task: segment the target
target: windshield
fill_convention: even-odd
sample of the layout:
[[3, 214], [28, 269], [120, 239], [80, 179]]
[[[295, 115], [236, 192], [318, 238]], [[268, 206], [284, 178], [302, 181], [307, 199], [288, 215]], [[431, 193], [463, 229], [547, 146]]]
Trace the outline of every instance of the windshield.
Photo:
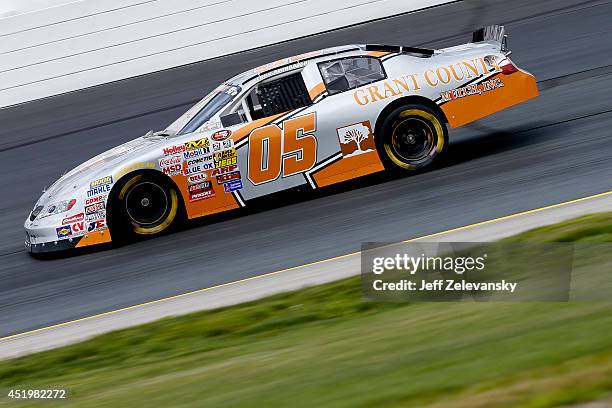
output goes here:
[[230, 85], [221, 85], [201, 101], [196, 104], [187, 112], [168, 127], [167, 130], [180, 135], [191, 133], [196, 131], [217, 114], [221, 110], [231, 102], [241, 91], [241, 87]]

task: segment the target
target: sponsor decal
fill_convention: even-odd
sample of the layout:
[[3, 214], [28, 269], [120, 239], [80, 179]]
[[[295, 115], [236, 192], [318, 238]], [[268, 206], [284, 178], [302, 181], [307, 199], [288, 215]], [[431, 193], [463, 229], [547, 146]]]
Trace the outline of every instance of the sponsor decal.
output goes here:
[[90, 184], [90, 189], [93, 189], [98, 186], [105, 185], [109, 185], [113, 183], [113, 179], [112, 176], [108, 176], [92, 181]]
[[237, 164], [237, 154], [235, 149], [229, 149], [221, 151], [214, 152], [214, 168], [218, 168]]
[[161, 158], [158, 162], [160, 167], [166, 167], [181, 163], [182, 160], [180, 155], [174, 155], [173, 156]]
[[231, 166], [226, 166], [222, 167], [212, 170], [210, 176], [213, 177], [220, 176], [218, 175], [233, 172], [238, 169], [238, 165], [229, 165]]
[[183, 167], [182, 171], [183, 175], [188, 176], [194, 174], [201, 173], [214, 167], [214, 164], [212, 160], [212, 155], [209, 155], [185, 161], [184, 160], [182, 167]]
[[233, 140], [229, 139], [221, 142], [213, 142], [212, 147], [213, 145], [213, 151], [217, 152], [218, 151], [228, 149], [232, 149], [234, 145]]
[[239, 171], [235, 171], [237, 172], [232, 172], [218, 175], [217, 177], [217, 181], [220, 185], [221, 184], [229, 183], [233, 181], [240, 180], [241, 176]]
[[184, 164], [189, 167], [193, 166], [212, 162], [212, 157], [213, 156], [209, 155], [208, 156], [204, 156], [184, 161], [183, 164]]
[[206, 148], [209, 147], [210, 143], [208, 138], [201, 138], [201, 139], [193, 141], [186, 142], [184, 145], [186, 151], [190, 151], [202, 148]]
[[199, 192], [201, 193], [195, 193], [190, 195], [190, 202], [194, 202], [199, 201], [213, 197], [215, 195], [213, 190], [208, 190], [210, 191]]
[[226, 140], [231, 136], [232, 132], [231, 130], [222, 130], [215, 132], [211, 137], [212, 141], [220, 142]]
[[163, 148], [163, 153], [165, 156], [174, 155], [179, 153], [183, 153], [186, 150], [184, 145], [177, 145], [173, 146]]
[[77, 234], [81, 233], [85, 231], [85, 223], [82, 221], [74, 223], [71, 226], [73, 234]]
[[98, 196], [86, 199], [85, 204], [86, 206], [95, 203], [102, 202], [106, 201], [107, 195], [101, 195], [99, 196]]
[[187, 160], [199, 157], [205, 156], [211, 153], [209, 148], [201, 148], [192, 151], [186, 152], [183, 153], [183, 160]]
[[156, 167], [156, 163], [148, 162], [138, 162], [124, 167], [117, 172], [117, 178], [119, 178], [124, 175], [130, 172], [141, 169], [153, 169]]
[[427, 70], [421, 73], [415, 73], [388, 80], [383, 82], [358, 89], [353, 92], [353, 97], [358, 105], [363, 106], [392, 98], [409, 95], [414, 92], [419, 91], [425, 86], [435, 88], [439, 86], [445, 86], [453, 82], [459, 82], [477, 78], [490, 73], [502, 71], [494, 56], [488, 56], [469, 60], [465, 60], [458, 63]]
[[103, 202], [98, 202], [91, 205], [85, 207], [85, 214], [87, 215], [91, 215], [97, 213], [102, 210], [105, 210], [105, 203]]
[[90, 222], [87, 225], [87, 232], [92, 232], [100, 230], [106, 228], [105, 219], [98, 219], [98, 220]]
[[212, 120], [207, 122], [202, 126], [199, 129], [199, 131], [210, 131], [220, 129], [222, 126], [222, 122], [221, 124], [220, 120], [216, 119], [217, 120]]
[[457, 99], [461, 99], [462, 98], [473, 95], [480, 95], [487, 92], [500, 88], [504, 87], [504, 84], [501, 78], [495, 78], [493, 79], [484, 81], [480, 83], [476, 84], [470, 84], [464, 87], [451, 90], [440, 94], [442, 103]]
[[60, 227], [56, 228], [56, 231], [58, 239], [62, 239], [71, 237], [72, 235], [72, 230], [70, 225], [65, 225]]
[[207, 173], [201, 173], [199, 174], [195, 174], [188, 177], [188, 182], [193, 184], [208, 180], [208, 178], [209, 178]]
[[[281, 67], [284, 69], [278, 71], [283, 72], [294, 69], [294, 67], [283, 67], [284, 66], [290, 64], [300, 63], [299, 66], [305, 65], [304, 60], [320, 56], [323, 52], [322, 50], [318, 50], [283, 59], [270, 63], [261, 66], [254, 69], [253, 72], [260, 74]], [[272, 74], [276, 75], [277, 71], [267, 74]]]
[[375, 151], [375, 144], [370, 122], [369, 121], [365, 121], [337, 129], [337, 132], [341, 147], [341, 151], [344, 158], [351, 157], [370, 152]]
[[185, 176], [188, 176], [204, 172], [204, 171], [212, 169], [213, 165], [209, 163], [205, 163], [207, 164], [192, 166], [194, 167], [189, 167], [183, 166], [183, 170], [182, 174]]
[[205, 181], [197, 184], [191, 185], [188, 188], [189, 195], [190, 199], [190, 202], [198, 201], [209, 198], [214, 197], [215, 193], [211, 181]]
[[243, 185], [241, 180], [235, 180], [237, 181], [232, 181], [226, 184], [224, 184], [224, 189], [226, 193], [230, 193], [239, 190], [243, 188]]
[[103, 210], [90, 214], [86, 214], [85, 216], [85, 220], [91, 222], [91, 221], [95, 221], [101, 219], [105, 219], [106, 217], [106, 211], [104, 210]]
[[182, 165], [180, 164], [176, 164], [166, 167], [162, 167], [161, 169], [163, 173], [169, 176], [174, 176], [180, 174], [182, 171]]
[[81, 221], [84, 219], [84, 213], [80, 213], [69, 217], [65, 218], [62, 220], [62, 224], [69, 224], [74, 222]]
[[94, 187], [87, 191], [87, 197], [91, 197], [96, 196], [107, 193], [109, 193], [111, 189], [111, 184], [105, 184]]

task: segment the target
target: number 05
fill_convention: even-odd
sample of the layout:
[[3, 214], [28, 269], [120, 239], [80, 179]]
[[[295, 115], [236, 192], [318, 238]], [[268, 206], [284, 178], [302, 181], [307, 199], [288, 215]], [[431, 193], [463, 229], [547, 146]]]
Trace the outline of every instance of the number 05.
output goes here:
[[269, 125], [255, 130], [249, 135], [248, 174], [249, 180], [255, 185], [263, 184], [276, 180], [282, 174], [284, 178], [310, 170], [316, 164], [317, 140], [313, 133], [316, 131], [316, 113], [306, 115], [286, 120], [282, 129], [276, 124]]

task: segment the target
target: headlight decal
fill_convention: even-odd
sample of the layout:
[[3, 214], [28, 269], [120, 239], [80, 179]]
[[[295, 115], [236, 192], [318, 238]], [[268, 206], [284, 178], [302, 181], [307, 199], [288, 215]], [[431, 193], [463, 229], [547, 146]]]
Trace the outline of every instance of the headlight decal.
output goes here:
[[39, 218], [44, 218], [49, 216], [66, 212], [73, 208], [76, 203], [76, 199], [69, 199], [71, 200], [66, 200], [59, 202], [50, 204], [46, 206], [42, 209], [37, 217]]

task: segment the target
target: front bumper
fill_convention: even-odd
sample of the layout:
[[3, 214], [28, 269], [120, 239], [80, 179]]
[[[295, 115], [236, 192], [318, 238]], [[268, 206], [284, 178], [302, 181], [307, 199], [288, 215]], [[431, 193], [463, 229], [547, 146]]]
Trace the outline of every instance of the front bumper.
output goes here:
[[76, 248], [80, 241], [82, 237], [53, 241], [49, 242], [35, 243], [31, 243], [29, 238], [30, 237], [26, 236], [25, 245], [25, 251], [32, 253], [44, 253], [60, 251], [64, 251]]
[[51, 217], [40, 220], [31, 221], [27, 219], [24, 225], [26, 238], [24, 243], [26, 252], [35, 253], [42, 253], [64, 251], [72, 249], [92, 246], [111, 242], [110, 232], [107, 228], [98, 229], [87, 231], [87, 222], [84, 221], [79, 232], [69, 237], [59, 238], [57, 230], [62, 227], [62, 219]]

